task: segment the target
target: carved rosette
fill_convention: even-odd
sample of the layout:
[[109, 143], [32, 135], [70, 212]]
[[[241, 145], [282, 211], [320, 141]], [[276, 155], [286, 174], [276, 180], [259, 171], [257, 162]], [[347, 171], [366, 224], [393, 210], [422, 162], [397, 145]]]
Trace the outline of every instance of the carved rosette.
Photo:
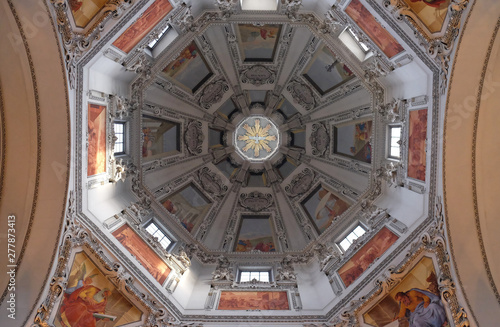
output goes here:
[[285, 191], [289, 197], [295, 197], [303, 194], [307, 192], [311, 187], [314, 181], [314, 173], [311, 169], [307, 168], [300, 173], [294, 177], [290, 184], [285, 187]]
[[198, 171], [198, 178], [201, 185], [204, 190], [210, 194], [217, 197], [221, 197], [225, 195], [228, 189], [228, 187], [224, 184], [219, 176], [215, 173], [210, 171], [209, 167], [205, 167]]
[[208, 109], [214, 104], [218, 102], [222, 99], [224, 93], [229, 90], [229, 85], [225, 80], [221, 79], [214, 82], [208, 85], [204, 88], [201, 96], [199, 100], [200, 106], [206, 109]]
[[240, 79], [242, 83], [247, 84], [259, 85], [268, 84], [274, 84], [276, 77], [276, 72], [264, 66], [260, 65], [255, 65], [247, 69], [242, 70], [240, 73]]
[[309, 139], [312, 147], [312, 154], [315, 156], [323, 156], [327, 150], [330, 140], [329, 134], [327, 129], [324, 124], [319, 123], [312, 125], [312, 133]]
[[256, 191], [254, 192], [246, 193], [242, 193], [239, 198], [239, 202], [242, 207], [251, 211], [255, 212], [259, 212], [273, 205], [273, 199], [271, 193], [264, 194], [260, 192]]
[[188, 150], [190, 154], [194, 155], [202, 153], [202, 145], [204, 137], [202, 130], [202, 122], [198, 121], [191, 120], [188, 124], [184, 136], [184, 141]]
[[292, 96], [295, 102], [296, 102], [303, 106], [306, 110], [310, 110], [314, 108], [316, 103], [312, 90], [306, 85], [296, 80], [294, 80], [287, 86], [287, 90]]

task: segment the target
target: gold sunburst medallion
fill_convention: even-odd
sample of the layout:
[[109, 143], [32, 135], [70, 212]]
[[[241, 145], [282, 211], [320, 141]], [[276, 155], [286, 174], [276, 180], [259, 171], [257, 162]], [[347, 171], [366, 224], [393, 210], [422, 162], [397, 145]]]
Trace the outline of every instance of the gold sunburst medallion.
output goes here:
[[261, 149], [269, 153], [273, 151], [269, 145], [269, 141], [276, 141], [276, 135], [269, 135], [269, 131], [272, 127], [271, 124], [267, 124], [265, 127], [261, 127], [260, 123], [260, 119], [255, 119], [254, 126], [250, 126], [247, 122], [242, 127], [248, 132], [244, 135], [239, 135], [237, 139], [240, 141], [245, 141], [246, 144], [241, 150], [245, 152], [252, 150], [254, 151], [254, 156], [258, 159]]

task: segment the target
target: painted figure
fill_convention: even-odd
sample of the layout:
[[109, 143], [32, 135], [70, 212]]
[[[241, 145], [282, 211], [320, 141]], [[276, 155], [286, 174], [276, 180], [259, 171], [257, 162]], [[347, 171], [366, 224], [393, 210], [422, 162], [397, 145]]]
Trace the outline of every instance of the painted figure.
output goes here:
[[437, 8], [439, 8], [441, 5], [442, 4], [446, 2], [446, 0], [409, 0], [412, 2], [422, 2], [429, 6]]
[[92, 277], [95, 275], [84, 278], [85, 272], [85, 265], [83, 265], [80, 277], [76, 286], [66, 290], [60, 312], [61, 312], [61, 322], [64, 327], [95, 327], [98, 320], [102, 319], [106, 321], [110, 319], [114, 320], [116, 317], [104, 315], [108, 299], [112, 292], [108, 288], [101, 289], [92, 285]]
[[409, 323], [409, 327], [440, 327], [447, 326], [448, 324], [444, 307], [439, 296], [427, 291], [416, 288], [414, 288], [406, 292], [398, 292], [395, 296], [395, 300], [400, 302], [400, 310], [397, 316], [395, 316], [393, 320], [402, 319], [408, 319]]
[[83, 3], [83, 1], [79, 0], [69, 0], [69, 4], [72, 11], [74, 12], [80, 9]]

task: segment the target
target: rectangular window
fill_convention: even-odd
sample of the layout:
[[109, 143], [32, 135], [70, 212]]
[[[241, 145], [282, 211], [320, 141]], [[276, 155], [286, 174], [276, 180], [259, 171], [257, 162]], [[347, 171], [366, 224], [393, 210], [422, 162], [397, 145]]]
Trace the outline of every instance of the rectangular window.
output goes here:
[[345, 252], [355, 240], [362, 236], [367, 231], [360, 225], [358, 225], [355, 229], [348, 234], [339, 244], [340, 248]]
[[365, 53], [367, 53], [369, 50], [368, 46], [365, 43], [361, 42], [359, 38], [354, 32], [351, 28], [348, 28], [347, 30], [350, 34], [352, 38], [354, 38], [356, 42], [363, 51]]
[[240, 2], [242, 10], [277, 10], [278, 5], [278, 1], [276, 0], [240, 0]]
[[260, 282], [270, 282], [270, 271], [240, 271], [240, 275], [239, 282], [249, 282], [255, 279], [256, 280]]
[[339, 38], [360, 61], [364, 61], [366, 59], [370, 56], [370, 50], [366, 44], [362, 42], [352, 29], [348, 27], [339, 35]]
[[159, 33], [158, 37], [149, 43], [148, 46], [151, 50], [155, 47], [165, 34], [170, 28], [170, 25], [167, 24], [165, 28]]
[[114, 125], [114, 131], [115, 137], [118, 139], [115, 141], [114, 150], [114, 154], [117, 155], [124, 154], [125, 152], [125, 123], [123, 122], [115, 122]]
[[399, 142], [401, 138], [401, 127], [399, 126], [390, 126], [389, 129], [389, 157], [391, 158], [400, 159], [400, 146]]
[[152, 235], [152, 236], [157, 238], [159, 243], [166, 249], [167, 249], [172, 242], [159, 227], [155, 222], [151, 222], [146, 228], [146, 231]]

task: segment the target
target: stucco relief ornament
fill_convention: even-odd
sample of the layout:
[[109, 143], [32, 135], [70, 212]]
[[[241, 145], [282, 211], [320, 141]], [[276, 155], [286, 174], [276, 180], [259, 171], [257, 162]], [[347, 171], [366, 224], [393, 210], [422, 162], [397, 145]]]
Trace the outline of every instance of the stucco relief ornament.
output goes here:
[[306, 110], [310, 110], [314, 108], [316, 103], [312, 90], [308, 86], [302, 83], [297, 80], [293, 80], [287, 87], [287, 91], [290, 92], [295, 102], [296, 102], [303, 106]]
[[282, 0], [283, 5], [285, 8], [285, 12], [286, 14], [292, 21], [297, 19], [297, 15], [298, 11], [302, 5], [302, 0]]
[[202, 153], [202, 147], [204, 136], [202, 130], [202, 122], [192, 120], [188, 122], [184, 136], [184, 141], [186, 145], [187, 149], [190, 154], [195, 155]]
[[199, 103], [202, 108], [208, 109], [214, 104], [218, 102], [222, 99], [224, 93], [228, 91], [229, 87], [228, 83], [225, 80], [221, 79], [205, 86], [205, 87], [199, 100]]
[[395, 122], [400, 120], [400, 118], [399, 114], [400, 110], [404, 105], [404, 101], [400, 99], [394, 99], [388, 103], [384, 105], [379, 105], [378, 107], [378, 111], [384, 118], [387, 122]]
[[311, 187], [314, 181], [314, 173], [311, 169], [307, 168], [293, 178], [289, 185], [285, 186], [285, 192], [291, 197], [295, 197], [303, 194], [308, 191]]
[[151, 66], [149, 61], [145, 55], [141, 54], [133, 64], [128, 65], [124, 65], [126, 71], [134, 72], [138, 74], [143, 74], [147, 78], [149, 78], [151, 74]]
[[183, 15], [179, 18], [174, 21], [175, 24], [178, 25], [182, 32], [192, 32], [196, 31], [197, 26], [194, 23], [194, 17], [192, 14], [191, 10], [191, 6], [189, 6], [184, 2], [180, 5], [185, 8], [185, 11]]
[[121, 119], [127, 118], [131, 116], [135, 108], [132, 107], [130, 101], [124, 97], [118, 96], [119, 95], [114, 95], [111, 97], [114, 109], [110, 114], [112, 118]]
[[399, 187], [398, 180], [398, 171], [401, 166], [402, 168], [402, 164], [399, 162], [395, 163], [391, 161], [376, 170], [376, 176], [381, 178], [382, 180], [386, 181], [389, 186], [395, 185], [395, 187]]
[[[342, 21], [337, 13], [332, 9], [329, 9], [325, 14], [325, 19], [323, 25], [318, 28], [319, 32], [324, 33], [334, 33], [339, 29], [344, 27], [346, 22], [342, 22]], [[333, 8], [335, 8], [335, 5], [333, 5]]]
[[225, 19], [230, 17], [234, 11], [234, 8], [237, 2], [237, 0], [215, 0], [215, 4], [217, 5], [219, 9], [222, 13], [222, 18]]
[[222, 255], [220, 255], [217, 259], [217, 265], [216, 269], [212, 274], [212, 281], [234, 281], [234, 276], [230, 267], [230, 263], [228, 259]]
[[273, 199], [270, 193], [266, 194], [260, 193], [262, 192], [254, 191], [256, 192], [244, 193], [241, 194], [239, 200], [241, 206], [247, 209], [252, 211], [257, 212], [261, 211], [273, 205]]
[[264, 66], [260, 65], [255, 65], [247, 69], [242, 70], [240, 73], [240, 78], [242, 83], [247, 84], [247, 83], [255, 85], [272, 84], [275, 82], [276, 76], [276, 72]]
[[312, 148], [312, 154], [316, 156], [323, 156], [328, 148], [329, 143], [330, 139], [328, 132], [324, 124], [312, 124], [312, 132], [309, 140], [311, 144]]
[[198, 178], [203, 189], [214, 196], [221, 197], [225, 195], [228, 189], [228, 187], [224, 184], [219, 176], [215, 173], [211, 172], [207, 166], [198, 171]]

